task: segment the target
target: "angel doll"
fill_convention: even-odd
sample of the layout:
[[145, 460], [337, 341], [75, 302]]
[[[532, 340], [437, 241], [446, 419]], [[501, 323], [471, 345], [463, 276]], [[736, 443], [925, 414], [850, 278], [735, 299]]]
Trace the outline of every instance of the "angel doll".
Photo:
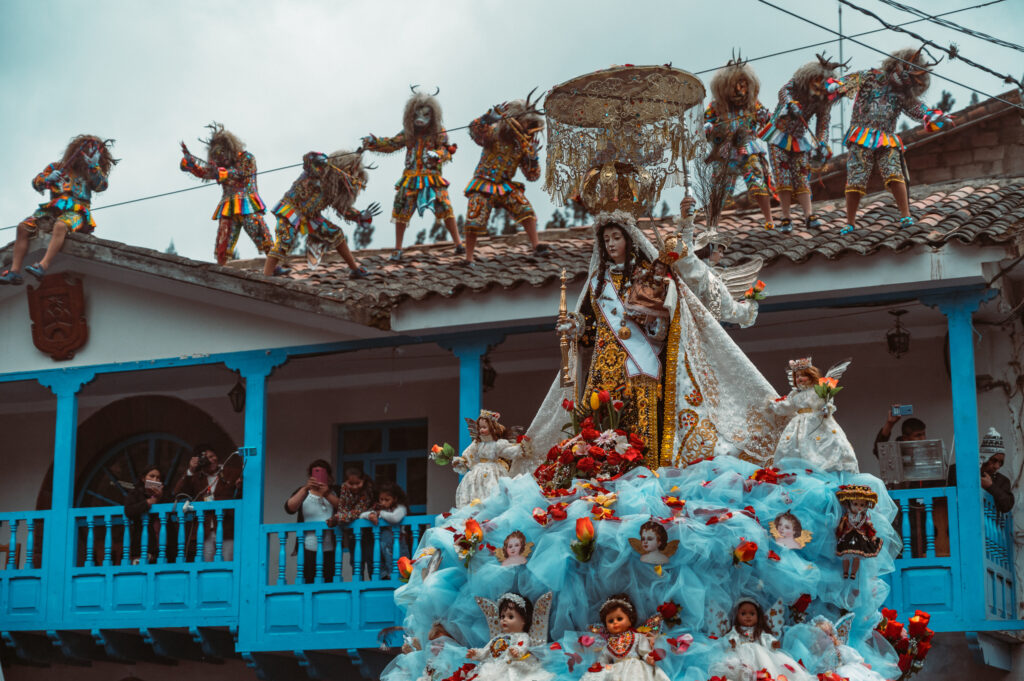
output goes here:
[[877, 535], [867, 510], [876, 506], [878, 496], [868, 485], [842, 485], [836, 495], [845, 511], [836, 530], [836, 555], [842, 557], [843, 573], [844, 578], [856, 579], [861, 557], [875, 557], [880, 553], [882, 541]]
[[530, 649], [547, 645], [547, 631], [552, 595], [549, 591], [538, 599], [535, 607], [527, 598], [519, 594], [510, 592], [502, 595], [496, 602], [480, 597], [476, 599], [487, 620], [491, 638], [484, 648], [470, 649], [467, 656], [472, 659], [481, 661], [474, 672], [473, 681], [547, 681], [553, 678], [553, 674], [543, 668], [541, 661]]
[[502, 547], [496, 549], [494, 553], [501, 566], [505, 567], [522, 565], [526, 564], [528, 558], [533, 549], [534, 543], [527, 541], [524, 533], [520, 530], [516, 530], [507, 535], [503, 543]]
[[509, 477], [512, 463], [523, 455], [522, 444], [506, 439], [507, 429], [499, 423], [500, 413], [482, 409], [478, 418], [474, 421], [467, 418], [466, 421], [473, 441], [460, 455], [452, 459], [452, 467], [458, 473], [464, 476], [459, 483], [455, 498], [455, 504], [457, 508], [468, 506], [475, 500], [483, 500], [497, 490], [499, 478]]
[[808, 357], [789, 361], [787, 373], [792, 389], [788, 395], [771, 404], [772, 409], [778, 414], [792, 417], [786, 426], [779, 440], [774, 457], [776, 462], [789, 458], [804, 460], [824, 471], [845, 471], [855, 473], [859, 472], [856, 455], [844, 432], [832, 416], [837, 411], [832, 397], [839, 389], [834, 386], [850, 364], [851, 360], [845, 360], [831, 367], [823, 380], [818, 369], [812, 365], [812, 359]]
[[[781, 645], [773, 633], [772, 624], [759, 602], [751, 597], [743, 597], [736, 602], [731, 623], [732, 627], [722, 639], [730, 646], [726, 658], [712, 666], [712, 672], [723, 676], [730, 681], [746, 681], [754, 678], [757, 672], [764, 669], [774, 678], [784, 675], [790, 681], [813, 681], [813, 677], [786, 653], [781, 650]], [[780, 601], [769, 610], [774, 615], [770, 618], [777, 626], [781, 626], [783, 609]]]
[[599, 654], [597, 665], [593, 666], [581, 677], [580, 681], [669, 681], [665, 671], [657, 668], [653, 645], [661, 623], [660, 615], [652, 616], [639, 631], [637, 627], [638, 617], [637, 610], [628, 595], [619, 593], [610, 597], [602, 604], [599, 613], [602, 626], [591, 628], [605, 638], [605, 645]]
[[652, 519], [644, 523], [640, 529], [640, 538], [629, 538], [630, 546], [640, 555], [640, 562], [656, 565], [662, 565], [668, 562], [672, 555], [678, 550], [679, 540], [669, 541], [666, 528], [660, 523]]

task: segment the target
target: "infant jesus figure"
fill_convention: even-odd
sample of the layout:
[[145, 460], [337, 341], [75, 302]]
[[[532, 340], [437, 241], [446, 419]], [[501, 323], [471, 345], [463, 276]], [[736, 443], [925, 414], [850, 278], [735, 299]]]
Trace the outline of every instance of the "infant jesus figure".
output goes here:
[[661, 327], [666, 331], [677, 301], [676, 287], [671, 275], [669, 264], [659, 258], [637, 278], [629, 290], [624, 307], [627, 316], [644, 328]]

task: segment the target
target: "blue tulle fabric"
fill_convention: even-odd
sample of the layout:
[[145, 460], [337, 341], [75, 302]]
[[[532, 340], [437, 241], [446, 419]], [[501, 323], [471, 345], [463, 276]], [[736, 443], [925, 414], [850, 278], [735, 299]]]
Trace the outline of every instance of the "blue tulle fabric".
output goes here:
[[[439, 621], [462, 647], [481, 647], [490, 639], [487, 621], [475, 601], [477, 595], [494, 600], [510, 590], [534, 600], [549, 590], [555, 594], [543, 658], [546, 669], [561, 679], [579, 679], [597, 658], [602, 637], [589, 631], [604, 600], [614, 593], [628, 593], [639, 612], [639, 626], [668, 600], [680, 605], [679, 624], [664, 623], [655, 646], [659, 666], [673, 681], [707, 680], [712, 666], [729, 652], [719, 639], [726, 633], [713, 613], [730, 613], [737, 598], [753, 596], [766, 608], [782, 599], [784, 618], [783, 630], [774, 632], [792, 658], [803, 661], [809, 672], [827, 671], [828, 661], [814, 660], [806, 649], [808, 636], [784, 636], [789, 628], [820, 614], [834, 621], [845, 612], [855, 613], [848, 646], [877, 670], [890, 669], [896, 658], [888, 644], [872, 635], [889, 588], [880, 576], [890, 573], [901, 544], [891, 524], [897, 510], [881, 481], [871, 475], [820, 471], [794, 460], [781, 463], [778, 483], [753, 480], [757, 466], [737, 459], [720, 457], [681, 469], [663, 468], [656, 472], [641, 467], [601, 486], [616, 498], [606, 506], [617, 518], [593, 521], [596, 543], [591, 560], [582, 563], [573, 555], [577, 518], [593, 518], [596, 491], [578, 480], [571, 496], [546, 498], [532, 477], [502, 478], [498, 491], [479, 503], [441, 516], [422, 538], [409, 582], [396, 591], [396, 602], [405, 610], [405, 634], [424, 650], [398, 656], [383, 674], [383, 681], [421, 679], [427, 661], [437, 656], [429, 677], [441, 681], [466, 661], [457, 644], [442, 645], [440, 656], [429, 651], [428, 631]], [[835, 554], [835, 529], [843, 512], [835, 494], [841, 484], [867, 484], [878, 493], [878, 504], [868, 513], [884, 547], [877, 557], [862, 560], [856, 579], [844, 579], [841, 561]], [[787, 511], [798, 517], [808, 540], [800, 550], [784, 547], [769, 534], [772, 521]], [[505, 537], [518, 529], [533, 546], [525, 565], [503, 567], [490, 547], [501, 548]], [[468, 518], [476, 519], [484, 530], [483, 544], [465, 567], [453, 544], [454, 532], [463, 532]], [[658, 556], [642, 559], [641, 526], [654, 519], [668, 534]], [[567, 501], [566, 518], [541, 524], [534, 517], [534, 509], [545, 511], [557, 501]], [[744, 542], [755, 542], [758, 550], [751, 561], [737, 561], [733, 551]], [[686, 501], [676, 516], [662, 499], [668, 495]], [[789, 608], [807, 593], [811, 602], [802, 614]]]

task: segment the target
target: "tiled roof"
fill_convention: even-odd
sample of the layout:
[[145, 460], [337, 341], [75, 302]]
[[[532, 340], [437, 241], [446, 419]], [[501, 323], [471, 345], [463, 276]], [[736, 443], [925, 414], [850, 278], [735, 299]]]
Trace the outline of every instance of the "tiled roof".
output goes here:
[[[899, 215], [889, 193], [868, 195], [862, 203], [858, 229], [848, 236], [838, 234], [846, 222], [842, 201], [817, 202], [814, 209], [823, 217], [824, 229], [807, 230], [801, 226], [787, 234], [762, 229], [759, 212], [725, 213], [720, 229], [735, 236], [721, 264], [727, 267], [759, 254], [769, 264], [783, 260], [799, 263], [817, 255], [830, 260], [853, 255], [867, 256], [880, 251], [902, 251], [917, 245], [937, 246], [947, 241], [985, 244], [1002, 243], [1014, 239], [1024, 226], [1024, 178], [1008, 178], [915, 187], [911, 189], [912, 212], [918, 224], [906, 229], [898, 227]], [[328, 256], [318, 269], [310, 271], [303, 258], [291, 258], [292, 273], [281, 280], [292, 286], [312, 287], [350, 306], [362, 306], [385, 329], [390, 310], [400, 302], [436, 296], [453, 297], [465, 291], [481, 292], [496, 288], [510, 289], [522, 286], [540, 287], [557, 280], [563, 267], [573, 279], [585, 276], [592, 247], [590, 227], [541, 231], [542, 240], [552, 246], [549, 255], [533, 256], [524, 235], [485, 238], [478, 243], [476, 264], [468, 268], [449, 243], [406, 248], [401, 262], [389, 262], [390, 249], [356, 252], [360, 262], [372, 272], [370, 278], [350, 280], [347, 266], [335, 255]], [[262, 259], [233, 263], [234, 268], [262, 269]], [[650, 232], [651, 220], [641, 220], [641, 226]]]

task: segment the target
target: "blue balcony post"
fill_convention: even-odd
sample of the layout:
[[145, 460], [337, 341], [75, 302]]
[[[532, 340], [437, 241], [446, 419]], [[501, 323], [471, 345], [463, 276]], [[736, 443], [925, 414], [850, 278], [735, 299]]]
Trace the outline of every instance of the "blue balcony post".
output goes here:
[[87, 368], [49, 372], [37, 378], [39, 383], [52, 391], [57, 398], [52, 475], [52, 491], [49, 517], [44, 523], [44, 532], [43, 564], [46, 570], [47, 599], [46, 610], [48, 621], [60, 619], [65, 601], [65, 589], [67, 571], [74, 557], [77, 543], [76, 528], [71, 515], [73, 501], [78, 412], [77, 396], [81, 388], [95, 378], [95, 373]]
[[504, 341], [504, 334], [468, 334], [463, 338], [442, 344], [459, 359], [459, 452], [464, 451], [471, 443], [471, 436], [462, 419], [466, 418], [475, 419], [482, 408], [482, 358], [490, 348]]
[[243, 352], [225, 362], [228, 368], [239, 372], [245, 383], [244, 444], [245, 450], [243, 489], [241, 503], [234, 520], [236, 541], [233, 559], [237, 565], [239, 616], [238, 645], [241, 650], [254, 649], [260, 630], [261, 599], [267, 582], [267, 546], [261, 546], [265, 479], [266, 410], [266, 382], [273, 370], [286, 361], [287, 355], [282, 351]]
[[972, 316], [982, 302], [995, 295], [996, 291], [985, 289], [972, 289], [921, 298], [922, 303], [937, 308], [947, 317], [955, 450], [957, 462], [957, 484], [956, 523], [958, 528], [962, 589], [963, 616], [966, 621], [981, 621], [986, 619], [986, 599], [976, 597], [984, 592], [985, 568], [984, 526], [978, 458], [979, 448], [979, 432], [975, 369], [974, 336]]

